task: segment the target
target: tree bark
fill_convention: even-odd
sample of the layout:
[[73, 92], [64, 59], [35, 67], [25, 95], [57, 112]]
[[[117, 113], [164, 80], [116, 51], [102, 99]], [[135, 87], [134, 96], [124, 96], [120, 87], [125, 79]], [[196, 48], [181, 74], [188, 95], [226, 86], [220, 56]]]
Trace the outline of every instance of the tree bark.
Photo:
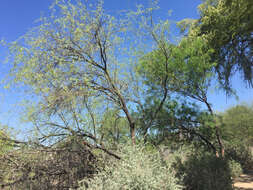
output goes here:
[[[216, 120], [214, 120], [215, 128], [215, 132], [216, 136], [219, 146], [219, 152], [216, 151], [216, 156], [219, 157], [221, 156], [223, 159], [225, 155], [224, 154], [225, 151], [224, 146], [222, 140], [220, 136], [219, 128], [216, 122]], [[205, 100], [204, 102], [206, 105], [211, 115], [214, 116], [214, 114], [212, 109], [209, 103]]]
[[134, 146], [136, 144], [135, 133], [135, 123], [131, 123], [130, 126], [130, 131], [132, 143]]

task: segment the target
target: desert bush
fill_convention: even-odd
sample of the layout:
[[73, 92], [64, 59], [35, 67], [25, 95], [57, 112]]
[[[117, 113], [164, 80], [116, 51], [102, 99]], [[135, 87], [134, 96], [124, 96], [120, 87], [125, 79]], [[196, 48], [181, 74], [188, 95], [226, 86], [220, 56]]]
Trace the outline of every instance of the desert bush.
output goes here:
[[250, 147], [243, 145], [238, 144], [236, 145], [228, 145], [226, 148], [226, 154], [229, 158], [234, 160], [240, 164], [242, 166], [243, 170], [248, 170], [253, 169], [253, 154], [250, 148]]
[[80, 182], [81, 186], [78, 190], [90, 189], [95, 190], [93, 189], [100, 190], [104, 189], [111, 190], [117, 189], [136, 190], [151, 190], [149, 189], [158, 190], [178, 190], [183, 188], [178, 184], [178, 180], [175, 176], [175, 171], [172, 169], [171, 164], [166, 164], [162, 160], [158, 151], [154, 152], [154, 149], [150, 152], [145, 150], [145, 147], [142, 145], [138, 145], [134, 146], [130, 145], [124, 145], [119, 148], [119, 155], [121, 156], [121, 160], [117, 161], [113, 161], [106, 166], [101, 172], [95, 175], [93, 179], [87, 179]]
[[[180, 150], [179, 153], [176, 153], [175, 158], [174, 167], [177, 172], [177, 177], [182, 178], [183, 184], [187, 190], [214, 190], [212, 189], [221, 190], [231, 190], [232, 188], [231, 170], [230, 169], [228, 160], [224, 159], [218, 158], [213, 154], [202, 150], [195, 150], [190, 147], [188, 151], [186, 148]], [[184, 153], [179, 154], [181, 150], [186, 152], [182, 152]]]
[[234, 178], [235, 178], [241, 175], [243, 171], [240, 163], [239, 163], [234, 160], [229, 160], [229, 167], [231, 172], [231, 176]]

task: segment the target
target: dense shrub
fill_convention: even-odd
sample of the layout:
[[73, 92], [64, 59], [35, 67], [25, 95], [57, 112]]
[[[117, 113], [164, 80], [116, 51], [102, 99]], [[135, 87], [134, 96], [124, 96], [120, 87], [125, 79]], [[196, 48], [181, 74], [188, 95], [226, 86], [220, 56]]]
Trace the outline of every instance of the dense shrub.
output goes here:
[[238, 145], [233, 145], [227, 146], [226, 151], [226, 155], [230, 158], [241, 164], [243, 170], [248, 170], [253, 169], [253, 155], [252, 150], [248, 147], [244, 145], [236, 144]]
[[234, 178], [239, 177], [242, 173], [242, 169], [241, 164], [233, 160], [229, 160], [229, 167], [231, 172], [231, 176]]
[[99, 173], [95, 175], [93, 179], [81, 181], [82, 187], [80, 187], [80, 190], [88, 189], [95, 190], [93, 189], [100, 190], [104, 189], [109, 190], [121, 189], [124, 190], [157, 190], [178, 190], [183, 188], [178, 185], [178, 181], [175, 176], [175, 172], [172, 168], [170, 164], [165, 164], [162, 160], [159, 153], [154, 151], [150, 152], [145, 151], [143, 146], [136, 146], [126, 145], [119, 148], [119, 153], [121, 156], [121, 160], [111, 163]]
[[186, 149], [186, 153], [182, 153], [181, 155], [177, 153], [176, 157], [176, 161], [174, 167], [177, 171], [177, 177], [181, 177], [186, 190], [191, 190], [232, 190], [232, 184], [231, 173], [229, 165], [228, 160], [224, 159], [224, 160], [216, 157], [212, 154], [201, 150], [192, 150], [191, 146], [190, 151]]

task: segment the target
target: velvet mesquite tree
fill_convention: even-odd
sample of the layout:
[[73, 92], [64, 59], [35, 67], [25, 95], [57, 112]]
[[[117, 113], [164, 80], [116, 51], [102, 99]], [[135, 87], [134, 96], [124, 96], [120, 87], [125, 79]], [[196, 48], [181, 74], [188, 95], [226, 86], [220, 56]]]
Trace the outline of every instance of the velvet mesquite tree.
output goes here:
[[[155, 3], [150, 8], [146, 8], [139, 6], [136, 11], [131, 11], [120, 17], [115, 17], [105, 13], [102, 2], [98, 2], [93, 5], [78, 0], [74, 2], [68, 1], [55, 1], [51, 8], [52, 13], [50, 18], [42, 18], [40, 24], [16, 41], [9, 44], [10, 52], [12, 56], [12, 67], [10, 75], [13, 82], [26, 85], [37, 97], [38, 103], [34, 107], [39, 109], [40, 113], [45, 113], [46, 117], [50, 116], [55, 119], [54, 114], [65, 126], [69, 126], [69, 123], [65, 123], [62, 116], [72, 113], [72, 119], [76, 121], [83, 120], [84, 113], [79, 110], [83, 108], [84, 112], [89, 114], [94, 127], [96, 122], [94, 115], [95, 106], [92, 102], [99, 104], [96, 109], [102, 112], [108, 108], [120, 110], [120, 114], [126, 118], [133, 144], [135, 144], [136, 127], [135, 120], [132, 113], [136, 106], [143, 104], [143, 89], [135, 71], [135, 63], [138, 62], [138, 56], [143, 53], [144, 46], [149, 42], [150, 46], [148, 49], [155, 47], [162, 50], [163, 54], [167, 56], [168, 52], [164, 42], [167, 40], [169, 22], [160, 20], [154, 22], [152, 18], [152, 13], [157, 7]], [[166, 89], [164, 89], [164, 96], [167, 95]], [[60, 125], [52, 125], [55, 129]], [[95, 129], [92, 136], [96, 136]], [[138, 49], [141, 45], [142, 52]], [[162, 80], [166, 83], [166, 77]], [[160, 110], [160, 105], [156, 110]], [[89, 105], [85, 104], [88, 100]], [[94, 106], [91, 110], [90, 105]]]

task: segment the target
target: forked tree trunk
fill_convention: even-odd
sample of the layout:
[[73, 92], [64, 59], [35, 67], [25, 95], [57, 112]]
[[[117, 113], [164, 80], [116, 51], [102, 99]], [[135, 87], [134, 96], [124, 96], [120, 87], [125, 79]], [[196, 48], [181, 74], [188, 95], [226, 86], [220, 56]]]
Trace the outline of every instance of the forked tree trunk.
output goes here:
[[[226, 156], [224, 155], [225, 151], [224, 146], [221, 138], [219, 128], [216, 122], [216, 120], [214, 120], [215, 124], [215, 133], [219, 146], [219, 151], [220, 152], [216, 151], [216, 157], [220, 157], [220, 155], [222, 159], [223, 158]], [[207, 101], [204, 101], [207, 106], [209, 111], [212, 116], [214, 116], [213, 110], [212, 109], [210, 105]]]

